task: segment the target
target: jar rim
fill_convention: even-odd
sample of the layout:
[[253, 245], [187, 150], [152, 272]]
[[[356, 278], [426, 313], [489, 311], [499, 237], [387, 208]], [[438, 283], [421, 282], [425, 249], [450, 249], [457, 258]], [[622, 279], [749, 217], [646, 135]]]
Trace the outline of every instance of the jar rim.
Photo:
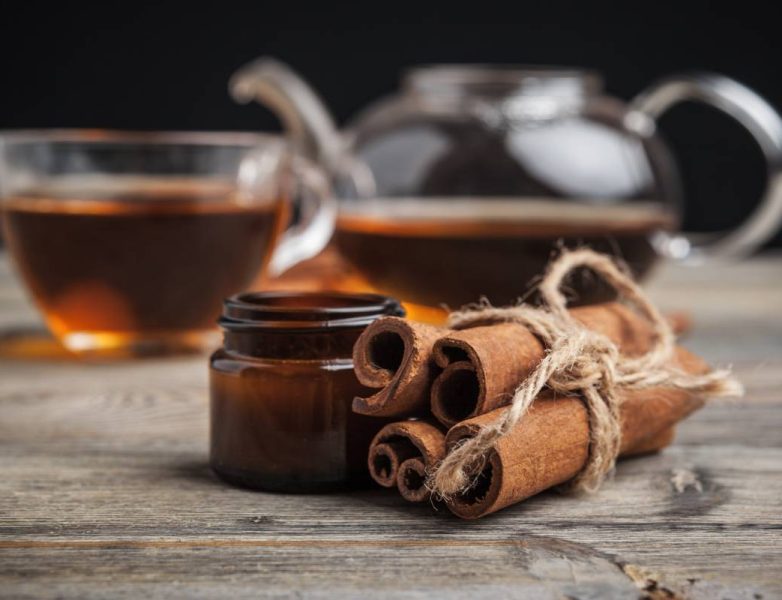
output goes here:
[[229, 297], [224, 301], [223, 312], [218, 322], [223, 329], [230, 331], [267, 330], [311, 330], [365, 327], [378, 318], [384, 316], [404, 316], [405, 312], [400, 302], [396, 299], [378, 294], [369, 293], [278, 291], [246, 292]]

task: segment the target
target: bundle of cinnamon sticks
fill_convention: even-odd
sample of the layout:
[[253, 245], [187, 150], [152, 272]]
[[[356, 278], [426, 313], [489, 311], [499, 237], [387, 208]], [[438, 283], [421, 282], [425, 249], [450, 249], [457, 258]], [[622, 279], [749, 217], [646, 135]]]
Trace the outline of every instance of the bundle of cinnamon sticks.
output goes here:
[[[509, 322], [480, 325], [461, 330], [436, 327], [389, 316], [374, 322], [362, 335], [354, 347], [355, 372], [362, 384], [379, 391], [370, 397], [354, 399], [353, 410], [361, 414], [398, 419], [377, 433], [369, 450], [368, 465], [373, 479], [384, 487], [397, 487], [404, 498], [418, 502], [430, 499], [426, 478], [448, 452], [503, 415], [516, 389], [539, 365], [548, 352], [541, 340], [522, 324]], [[573, 479], [584, 467], [590, 455], [590, 424], [588, 410], [577, 395], [540, 394], [522, 419], [494, 445], [468, 489], [446, 500], [447, 508], [460, 517], [474, 520]], [[621, 456], [657, 451], [672, 442], [675, 424], [703, 405], [703, 397], [672, 386], [620, 391]], [[639, 356], [649, 351], [656, 335], [652, 325], [635, 311], [618, 302], [571, 309], [570, 315], [584, 327], [607, 337], [625, 356]], [[681, 372], [696, 375], [709, 371], [704, 361], [678, 346], [670, 359]]]

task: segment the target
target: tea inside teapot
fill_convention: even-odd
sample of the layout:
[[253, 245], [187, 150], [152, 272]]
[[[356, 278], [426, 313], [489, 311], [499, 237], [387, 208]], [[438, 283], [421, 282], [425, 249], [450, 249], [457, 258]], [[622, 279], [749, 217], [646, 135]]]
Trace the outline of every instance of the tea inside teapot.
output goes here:
[[[356, 123], [353, 154], [373, 175], [373, 189], [363, 197], [342, 200], [336, 234], [337, 248], [374, 286], [413, 303], [455, 307], [487, 297], [493, 304], [508, 304], [526, 295], [559, 246], [588, 246], [625, 260], [637, 276], [644, 276], [656, 258], [651, 236], [678, 223], [654, 175], [656, 166], [639, 139], [623, 129], [617, 108], [598, 100], [599, 80], [587, 72], [434, 67], [413, 70], [406, 78], [402, 96], [370, 111]], [[580, 274], [571, 281], [575, 302], [591, 302], [605, 298], [610, 291]], [[601, 106], [599, 118], [590, 111]]]
[[[623, 258], [637, 276], [643, 276], [655, 261], [656, 253], [651, 240], [657, 231], [674, 229], [676, 219], [657, 202], [636, 202], [629, 204], [594, 206], [544, 199], [490, 197], [465, 199], [427, 197], [382, 199], [349, 204], [337, 219], [336, 245], [374, 286], [411, 302], [433, 306], [444, 304], [454, 308], [486, 296], [493, 304], [508, 304], [524, 295], [535, 282], [558, 247], [586, 246]], [[577, 304], [605, 299], [610, 291], [582, 273], [571, 282]]]

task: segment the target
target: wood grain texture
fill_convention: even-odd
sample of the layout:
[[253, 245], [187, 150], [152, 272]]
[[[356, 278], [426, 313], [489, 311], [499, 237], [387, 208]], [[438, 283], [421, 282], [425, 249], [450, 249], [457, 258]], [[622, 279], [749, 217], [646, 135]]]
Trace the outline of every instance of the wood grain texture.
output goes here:
[[[665, 308], [697, 307], [694, 330], [686, 345], [712, 361], [734, 363], [749, 389], [746, 400], [713, 403], [680, 425], [676, 444], [659, 455], [622, 461], [613, 480], [594, 496], [583, 498], [543, 494], [478, 522], [465, 522], [429, 505], [410, 505], [388, 490], [301, 496], [257, 493], [228, 487], [215, 480], [207, 468], [206, 358], [202, 357], [90, 365], [62, 360], [0, 360], [0, 596], [12, 598], [185, 597], [439, 598], [628, 598], [649, 596], [656, 585], [688, 598], [782, 598], [782, 276], [782, 258], [772, 257], [726, 268], [664, 269], [649, 288]], [[0, 339], [40, 324], [0, 258]], [[678, 492], [671, 480], [681, 470], [690, 473], [690, 484]]]

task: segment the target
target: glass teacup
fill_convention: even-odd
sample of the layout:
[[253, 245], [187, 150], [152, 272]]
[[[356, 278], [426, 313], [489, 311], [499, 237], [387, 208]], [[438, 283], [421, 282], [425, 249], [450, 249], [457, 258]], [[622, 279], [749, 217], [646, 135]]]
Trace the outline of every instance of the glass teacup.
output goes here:
[[[7, 132], [0, 137], [0, 188], [6, 242], [19, 273], [52, 332], [67, 349], [79, 353], [145, 354], [202, 348], [213, 337], [223, 298], [250, 287], [267, 267], [276, 273], [320, 251], [333, 230], [334, 207], [326, 181], [316, 168], [290, 152], [282, 139], [271, 136], [231, 133], [128, 133], [96, 131]], [[298, 224], [285, 231], [293, 197], [300, 203]], [[302, 193], [293, 193], [294, 179], [302, 183]]]

